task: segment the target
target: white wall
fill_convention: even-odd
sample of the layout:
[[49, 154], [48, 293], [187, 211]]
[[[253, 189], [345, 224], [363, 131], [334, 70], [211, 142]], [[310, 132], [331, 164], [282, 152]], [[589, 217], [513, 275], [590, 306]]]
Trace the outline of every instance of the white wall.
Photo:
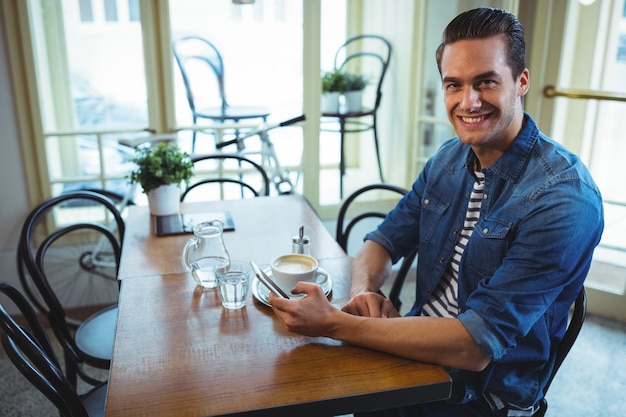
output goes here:
[[5, 28], [0, 26], [0, 279], [11, 283], [20, 288], [16, 267], [15, 254], [21, 226], [28, 212], [28, 206], [24, 168], [16, 122], [15, 108], [13, 98], [18, 92], [13, 91], [9, 78], [8, 58], [7, 53]]

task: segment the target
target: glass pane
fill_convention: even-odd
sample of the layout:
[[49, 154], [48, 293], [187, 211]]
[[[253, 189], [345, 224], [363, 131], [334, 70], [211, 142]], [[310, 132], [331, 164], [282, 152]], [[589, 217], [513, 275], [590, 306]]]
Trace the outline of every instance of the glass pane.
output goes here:
[[[626, 103], [601, 100], [578, 100], [562, 97], [554, 100], [555, 115], [552, 133], [554, 138], [561, 141], [579, 153], [589, 168], [603, 195], [605, 227], [601, 241], [594, 253], [594, 261], [586, 280], [587, 286], [605, 293], [588, 306], [595, 312], [607, 313], [601, 305], [611, 305], [614, 294], [623, 295], [625, 288], [626, 244], [623, 237], [626, 232], [626, 192], [621, 180], [626, 173], [621, 156], [626, 152], [623, 121], [626, 116]], [[623, 75], [626, 71], [626, 59], [623, 54], [626, 37], [626, 1], [619, 0], [610, 2], [594, 2], [586, 6], [573, 1], [567, 8], [565, 34], [572, 34], [567, 37], [561, 54], [558, 83], [563, 89], [600, 90], [612, 93], [626, 93], [626, 84]], [[585, 46], [574, 39], [578, 34], [589, 41]], [[623, 311], [615, 310], [615, 317], [623, 315]], [[596, 30], [580, 31], [590, 26]]]
[[[223, 90], [229, 106], [261, 106], [269, 108], [271, 121], [282, 121], [302, 114], [302, 72], [303, 28], [302, 3], [298, 1], [271, 0], [267, 1], [257, 1], [251, 4], [236, 4], [230, 0], [216, 0], [209, 2], [202, 0], [178, 0], [170, 3], [170, 15], [173, 41], [189, 35], [198, 36], [211, 43], [221, 55], [223, 67]], [[220, 105], [218, 85], [214, 74], [205, 66], [203, 82], [191, 85], [198, 111], [203, 107]], [[181, 126], [193, 125], [192, 115], [180, 70], [174, 61], [174, 74], [177, 123]], [[196, 152], [214, 151], [214, 135], [199, 134]], [[299, 164], [301, 153], [293, 152], [284, 163]], [[262, 122], [260, 118], [243, 121], [253, 126]], [[207, 119], [199, 119], [198, 124], [207, 125], [213, 122]], [[180, 140], [190, 139], [182, 132]], [[195, 69], [197, 75], [201, 69], [198, 65]]]
[[[278, 123], [301, 115], [303, 111], [303, 10], [301, 1], [267, 0], [244, 4], [237, 4], [231, 0], [216, 0], [209, 2], [201, 0], [179, 0], [170, 2], [170, 15], [173, 45], [186, 72], [188, 86], [185, 85], [180, 63], [173, 60], [174, 70], [176, 121], [181, 130], [178, 135], [180, 147], [190, 153], [210, 153], [216, 150], [215, 144], [238, 135], [251, 133], [264, 122], [260, 117], [220, 119], [222, 102], [220, 95], [220, 86], [223, 90], [224, 104], [239, 114], [263, 114], [253, 107], [267, 108], [267, 124]], [[274, 179], [288, 174], [297, 191], [302, 192], [300, 177], [303, 147], [302, 130], [298, 126], [273, 129], [268, 135], [279, 164], [272, 163], [271, 151], [262, 147], [262, 138], [258, 135], [243, 140], [239, 149], [233, 145], [220, 148], [225, 152], [243, 151], [251, 159], [263, 165]], [[219, 130], [211, 129], [197, 130], [196, 134], [184, 127], [220, 125], [239, 123], [240, 128]], [[219, 57], [223, 70], [223, 85], [219, 85], [219, 78], [207, 63], [219, 68]], [[193, 43], [180, 40], [190, 36], [198, 37], [206, 41]], [[183, 59], [191, 53], [207, 57], [204, 61], [197, 59]], [[197, 113], [208, 115], [193, 121], [192, 103]], [[189, 99], [190, 92], [193, 96], [193, 104]]]
[[[69, 191], [89, 189], [104, 189], [123, 197], [130, 189], [126, 176], [134, 167], [131, 161], [134, 155], [134, 148], [119, 145], [120, 134], [109, 135], [103, 134], [85, 134], [79, 135], [67, 134], [69, 135], [49, 136], [45, 139], [48, 157], [49, 178], [53, 186], [53, 195], [61, 194]], [[133, 197], [133, 201], [139, 201]]]
[[[599, 101], [598, 106], [596, 128], [594, 136], [591, 167], [593, 174], [603, 193], [603, 197], [608, 200], [618, 201], [626, 204], [626, 194], [622, 183], [615, 178], [626, 178], [626, 167], [621, 161], [621, 156], [626, 154], [626, 134], [623, 127], [623, 122], [626, 118], [626, 103], [621, 102]], [[601, 89], [621, 93], [626, 93], [626, 80], [623, 75], [626, 71], [626, 2], [623, 2], [623, 10], [621, 18], [611, 34], [611, 39], [608, 45], [607, 58], [603, 65], [604, 74]]]
[[[68, 72], [75, 113], [75, 128], [95, 128], [146, 127], [148, 123], [141, 26], [139, 22], [130, 20], [128, 2], [101, 1], [81, 2], [90, 4], [93, 14], [92, 19], [82, 17], [78, 2], [71, 0], [63, 0], [63, 19]], [[58, 45], [61, 51], [63, 45]]]
[[[95, 132], [130, 130], [139, 132], [148, 126], [148, 118], [141, 24], [131, 20], [129, 6], [133, 2], [80, 0], [31, 1], [33, 47], [35, 55], [38, 88], [44, 132], [52, 135], [45, 138], [46, 157], [53, 195], [76, 189], [103, 188], [108, 184], [116, 192], [123, 194], [127, 188], [125, 174], [128, 167], [127, 160], [117, 151], [119, 135], [107, 135]], [[114, 177], [107, 183], [105, 175]], [[77, 131], [88, 132], [80, 135]]]
[[[626, 177], [626, 168], [622, 160], [626, 152], [626, 134], [623, 127], [626, 116], [626, 102], [597, 101], [597, 106], [590, 111], [596, 119], [592, 133], [592, 147], [590, 167], [593, 175], [601, 190], [605, 201], [605, 229], [600, 246], [611, 250], [607, 251], [600, 249], [599, 253], [606, 259], [623, 266], [626, 262], [624, 254], [626, 250], [626, 244], [623, 237], [626, 232], [626, 190], [621, 179]], [[626, 71], [626, 2], [622, 1], [620, 6], [621, 16], [614, 17], [606, 47], [607, 49], [605, 62], [601, 63], [603, 72], [601, 89], [618, 93], [626, 93], [626, 80], [623, 75]], [[623, 282], [619, 284], [623, 291]]]
[[[202, 37], [215, 46], [222, 58], [223, 70], [223, 90], [229, 106], [263, 106], [269, 108], [268, 124], [273, 124], [301, 115], [303, 106], [303, 10], [301, 1], [270, 0], [258, 1], [248, 4], [236, 4], [231, 0], [217, 0], [210, 2], [199, 0], [170, 1], [170, 16], [173, 42], [190, 35]], [[260, 119], [238, 120], [243, 127], [238, 132], [232, 129], [221, 131], [210, 130], [198, 131], [195, 146], [192, 132], [183, 128], [194, 126], [191, 107], [179, 65], [174, 61], [174, 76], [177, 124], [184, 129], [178, 135], [181, 147], [189, 152], [206, 153], [215, 151], [215, 142], [232, 139], [234, 133], [246, 133], [261, 123]], [[272, 129], [269, 136], [281, 168], [288, 171], [298, 191], [302, 191], [301, 169], [303, 146], [302, 132], [299, 127]], [[321, 36], [322, 50], [332, 51], [322, 53], [322, 57], [333, 54], [337, 46], [345, 37], [345, 1], [322, 1], [322, 20], [326, 22]], [[205, 75], [195, 86], [190, 75], [189, 79], [197, 111], [202, 107], [214, 107], [220, 105], [215, 75], [205, 69]], [[261, 150], [261, 142], [257, 136], [244, 140], [245, 152], [252, 154]], [[197, 118], [196, 125], [209, 126], [220, 121], [207, 118]], [[265, 161], [264, 165], [272, 177], [273, 165]], [[227, 152], [236, 151], [233, 146], [221, 148]], [[261, 162], [258, 155], [249, 155], [254, 161]], [[224, 120], [228, 124], [234, 120]]]

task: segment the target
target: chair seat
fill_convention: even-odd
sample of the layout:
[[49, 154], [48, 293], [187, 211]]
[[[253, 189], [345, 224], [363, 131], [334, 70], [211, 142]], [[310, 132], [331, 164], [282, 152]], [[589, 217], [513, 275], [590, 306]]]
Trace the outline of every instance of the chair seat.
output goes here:
[[266, 118], [270, 115], [269, 109], [264, 107], [248, 106], [229, 106], [224, 109], [220, 107], [203, 108], [197, 112], [197, 116], [200, 117], [216, 120], [239, 120], [243, 119]]
[[81, 398], [81, 401], [88, 414], [89, 417], [99, 417], [104, 416], [108, 387], [108, 383], [104, 383], [91, 391]]
[[76, 346], [85, 354], [97, 360], [110, 361], [112, 357], [115, 334], [117, 322], [118, 309], [117, 305], [113, 305], [102, 310], [96, 313], [83, 322], [76, 331], [75, 338]]
[[[320, 129], [321, 131], [330, 132], [338, 132], [342, 134], [342, 137], [346, 133], [354, 133], [365, 132], [369, 130], [373, 129], [373, 124], [358, 120], [352, 120], [349, 118], [359, 118], [368, 114], [358, 114], [352, 113], [350, 114], [346, 114], [335, 116], [338, 119], [340, 119], [339, 122], [333, 120], [331, 121], [322, 121]], [[330, 124], [337, 125], [338, 123], [338, 128], [328, 127], [325, 126]], [[343, 124], [340, 122], [343, 121]]]
[[324, 112], [320, 115], [323, 117], [346, 118], [350, 118], [352, 117], [357, 118], [369, 115], [373, 115], [377, 109], [374, 108], [363, 108], [359, 111], [355, 112], [340, 112], [342, 111], [334, 112]]

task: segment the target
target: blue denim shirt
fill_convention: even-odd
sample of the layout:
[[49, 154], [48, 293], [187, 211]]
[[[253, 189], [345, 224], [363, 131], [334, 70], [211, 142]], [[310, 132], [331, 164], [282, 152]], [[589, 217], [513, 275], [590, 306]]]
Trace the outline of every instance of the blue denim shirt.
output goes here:
[[[600, 193], [584, 164], [573, 154], [540, 132], [530, 116], [525, 115], [524, 126], [516, 139], [497, 161], [481, 171], [485, 174], [484, 196], [479, 219], [463, 254], [459, 268], [459, 319], [492, 362], [485, 370], [479, 373], [455, 369], [448, 369], [454, 380], [452, 402], [468, 402], [489, 392], [512, 404], [524, 407], [531, 406], [543, 397], [542, 391], [554, 363], [554, 351], [565, 330], [569, 309], [581, 288], [590, 266], [593, 251], [600, 239], [603, 228], [603, 211]], [[409, 192], [387, 216], [377, 229], [365, 236], [386, 248], [394, 262], [418, 246], [416, 301], [409, 315], [417, 315], [442, 276], [451, 257], [464, 221], [474, 178], [467, 166], [475, 157], [470, 147], [456, 138], [446, 142], [428, 162]]]

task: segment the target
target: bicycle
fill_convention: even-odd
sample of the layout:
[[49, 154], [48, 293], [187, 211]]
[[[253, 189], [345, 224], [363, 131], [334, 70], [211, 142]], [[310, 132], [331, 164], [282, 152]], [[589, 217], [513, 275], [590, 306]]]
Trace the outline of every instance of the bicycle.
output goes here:
[[[236, 144], [237, 148], [236, 154], [243, 156], [256, 155], [261, 155], [262, 160], [261, 165], [265, 168], [270, 179], [279, 195], [294, 193], [300, 178], [300, 172], [297, 173], [295, 180], [291, 179], [290, 172], [283, 168], [279, 161], [272, 141], [269, 134], [271, 130], [281, 127], [285, 127], [306, 120], [306, 116], [303, 115], [284, 121], [272, 124], [263, 123], [250, 132], [240, 135], [231, 140], [221, 142], [216, 145], [216, 149], [221, 150], [228, 146]], [[261, 142], [261, 151], [250, 151], [246, 149], [245, 141], [258, 135]]]

